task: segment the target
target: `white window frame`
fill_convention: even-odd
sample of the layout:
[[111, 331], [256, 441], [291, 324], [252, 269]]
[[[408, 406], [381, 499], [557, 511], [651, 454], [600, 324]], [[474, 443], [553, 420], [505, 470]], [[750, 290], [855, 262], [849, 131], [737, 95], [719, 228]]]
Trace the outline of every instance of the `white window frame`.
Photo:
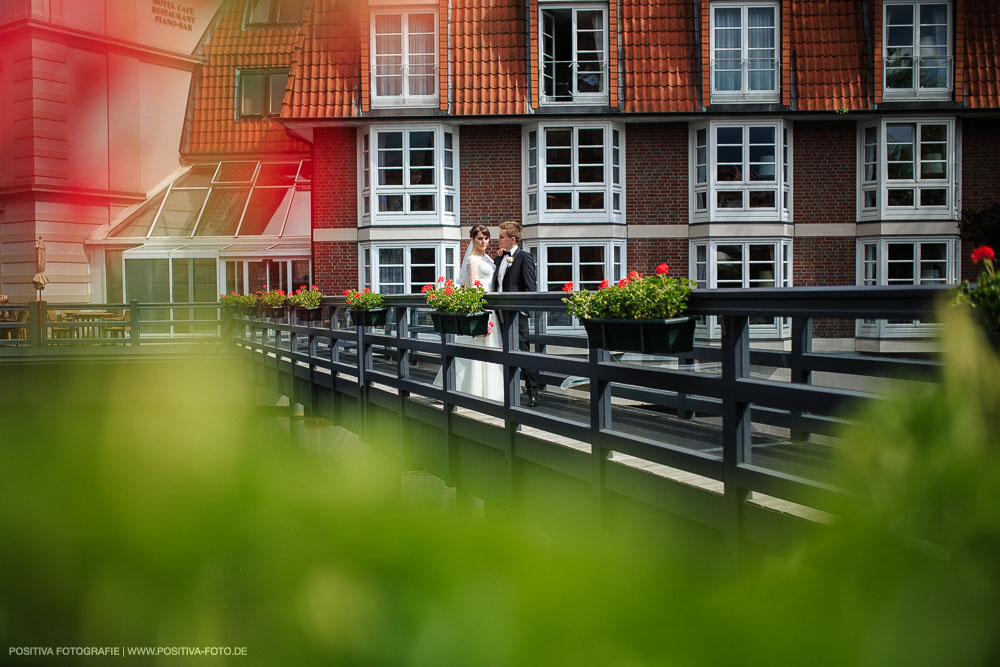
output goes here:
[[[265, 27], [277, 25], [294, 25], [301, 22], [304, 0], [294, 0], [287, 2], [280, 0], [251, 0], [247, 2], [244, 26]], [[264, 6], [267, 10], [267, 17], [261, 20], [254, 17], [258, 6]]]
[[[438, 60], [439, 38], [439, 23], [437, 11], [431, 5], [407, 10], [373, 11], [371, 15], [370, 46], [370, 96], [372, 108], [415, 107], [438, 107], [439, 88], [440, 84]], [[409, 93], [410, 83], [410, 67], [409, 20], [411, 15], [428, 14], [433, 16], [434, 33], [433, 38], [433, 66], [434, 80], [431, 94], [417, 95]], [[400, 16], [401, 34], [401, 53], [397, 54], [402, 62], [399, 66], [400, 86], [400, 95], [382, 95], [378, 94], [379, 84], [379, 54], [377, 50], [377, 37], [376, 32], [377, 16]]]
[[[763, 238], [715, 238], [697, 239], [689, 241], [689, 277], [698, 283], [698, 289], [718, 289], [718, 246], [741, 245], [741, 275], [742, 287], [723, 284], [722, 288], [751, 289], [762, 287], [784, 288], [793, 286], [793, 241], [789, 238], [779, 237]], [[749, 247], [755, 245], [766, 245], [774, 248], [774, 255], [772, 275], [772, 285], [750, 279], [750, 263], [760, 263], [750, 259]], [[774, 317], [767, 323], [750, 322], [750, 336], [755, 339], [770, 340], [787, 339], [791, 334], [791, 318]], [[721, 339], [721, 321], [717, 315], [698, 317], [697, 336], [711, 340]], [[699, 256], [699, 248], [704, 248], [704, 259]], [[750, 284], [758, 282], [756, 286]]]
[[[952, 96], [954, 74], [953, 59], [953, 6], [949, 0], [886, 0], [883, 5], [882, 64], [883, 99], [887, 101], [896, 100], [949, 100]], [[900, 32], [904, 26], [889, 24], [891, 8], [900, 6], [911, 6], [913, 11], [912, 37], [909, 49], [920, 51], [927, 49], [944, 49], [944, 55], [934, 54], [925, 56], [918, 52], [907, 56], [894, 57], [890, 55], [890, 31]], [[921, 7], [927, 5], [946, 5], [945, 44], [921, 45]], [[925, 61], [935, 69], [945, 69], [946, 86], [941, 87], [924, 87], [920, 85], [920, 69]], [[911, 85], [907, 87], [888, 87], [891, 76], [890, 70], [895, 67], [903, 70], [908, 59], [912, 68], [910, 80]], [[905, 45], [897, 48], [906, 49]]]
[[[571, 271], [572, 281], [576, 290], [581, 289], [581, 270], [580, 251], [582, 247], [602, 247], [604, 251], [604, 274], [612, 285], [625, 277], [627, 260], [626, 242], [622, 239], [538, 239], [525, 244], [525, 249], [532, 253], [536, 261], [537, 273], [537, 286], [539, 291], [560, 291], [566, 281], [556, 281], [550, 286], [548, 252], [551, 247], [568, 247], [572, 248]], [[563, 315], [546, 314], [541, 321], [546, 329], [556, 331], [582, 328], [581, 324], [574, 318]], [[587, 288], [592, 290], [597, 289], [598, 285], [587, 284]]]
[[384, 250], [401, 250], [403, 254], [403, 294], [419, 293], [425, 283], [417, 284], [413, 282], [411, 272], [412, 266], [411, 259], [413, 250], [422, 249], [433, 249], [435, 253], [434, 277], [432, 281], [441, 276], [454, 280], [458, 274], [458, 265], [460, 261], [459, 251], [460, 247], [458, 241], [431, 241], [391, 242], [366, 242], [359, 245], [358, 282], [361, 289], [368, 288], [373, 292], [390, 293], [383, 291], [379, 274], [379, 251]]
[[[857, 217], [859, 221], [872, 220], [956, 220], [960, 209], [961, 138], [960, 127], [954, 118], [916, 118], [912, 117], [887, 117], [877, 121], [860, 123], [858, 127], [857, 154]], [[888, 161], [887, 126], [900, 124], [914, 124], [913, 179], [888, 179]], [[930, 125], [945, 125], [947, 154], [944, 160], [926, 158], [925, 162], [944, 162], [947, 177], [943, 179], [925, 178], [920, 177], [921, 158], [921, 127]], [[868, 142], [866, 134], [871, 127], [876, 131], [875, 180], [869, 180], [866, 167], [872, 156], [866, 149]], [[889, 190], [913, 190], [913, 206], [889, 206]], [[921, 205], [921, 190], [946, 190], [946, 205]], [[874, 195], [874, 206], [868, 205]], [[939, 143], [927, 140], [928, 144]]]
[[[358, 172], [358, 217], [361, 226], [387, 224], [460, 225], [459, 179], [459, 133], [457, 128], [440, 124], [410, 124], [406, 125], [372, 125], [359, 130], [357, 144], [360, 168]], [[409, 184], [411, 151], [409, 140], [413, 132], [432, 132], [434, 137], [433, 183], [428, 185]], [[403, 158], [401, 169], [404, 183], [400, 185], [379, 185], [379, 160], [378, 133], [401, 133]], [[411, 195], [434, 195], [434, 211], [410, 211]], [[402, 196], [403, 208], [397, 211], [379, 211], [379, 196]], [[449, 150], [447, 134], [451, 137]], [[446, 210], [450, 203], [452, 211]]]
[[[860, 238], [857, 243], [856, 282], [858, 286], [884, 286], [904, 284], [919, 285], [923, 284], [954, 285], [960, 281], [961, 242], [957, 236], [912, 237], [902, 236], [883, 236], [879, 237]], [[919, 320], [899, 321], [881, 319], [877, 320], [857, 320], [855, 335], [859, 338], [923, 338], [936, 336], [939, 331], [940, 324], [923, 322]], [[906, 244], [915, 246], [913, 254], [913, 282], [890, 281], [887, 276], [890, 263], [888, 249], [890, 244]], [[923, 279], [919, 270], [922, 263], [941, 260], [923, 258], [923, 245], [946, 244], [944, 281], [937, 279]], [[876, 249], [874, 260], [866, 251], [867, 247]]]
[[[602, 105], [609, 103], [609, 58], [608, 9], [607, 4], [593, 3], [550, 3], [538, 2], [538, 64], [539, 80], [538, 84], [539, 104], [544, 105]], [[569, 95], [570, 99], [562, 99], [558, 96], [546, 94], [547, 82], [555, 79], [555, 73], [551, 77], [547, 74], [548, 62], [559, 64], [548, 56], [547, 45], [550, 39], [545, 30], [546, 13], [554, 10], [568, 10], [572, 12], [571, 26], [572, 44], [572, 61], [569, 62], [571, 91]], [[599, 92], [577, 92], [580, 62], [578, 44], [579, 33], [577, 17], [580, 11], [589, 12], [600, 12], [601, 20], [601, 42], [599, 46], [601, 54], [598, 66], [601, 78], [601, 86]]]
[[[523, 131], [522, 152], [522, 195], [524, 220], [527, 224], [538, 223], [625, 223], [625, 133], [622, 127], [613, 123], [597, 122], [592, 123], [544, 123], [526, 126]], [[547, 130], [567, 130], [571, 133], [570, 156], [570, 182], [547, 183]], [[595, 163], [581, 163], [581, 130], [599, 129], [603, 132], [602, 181], [580, 181], [580, 167]], [[604, 203], [602, 210], [580, 208], [580, 194], [598, 192], [603, 193]], [[567, 209], [547, 209], [547, 193], [570, 193], [571, 207]], [[535, 148], [531, 147], [532, 137], [535, 136]], [[562, 167], [564, 163], [558, 163], [554, 168]]]
[[[710, 4], [710, 21], [709, 36], [711, 103], [755, 103], [778, 102], [781, 82], [780, 54], [781, 50], [781, 12], [777, 2], [744, 2], [740, 3], [724, 2]], [[749, 42], [749, 31], [748, 15], [750, 8], [772, 8], [774, 19], [773, 59], [774, 88], [765, 90], [750, 90], [750, 72], [757, 68], [753, 66], [755, 62], [762, 59], [751, 57]], [[740, 36], [740, 90], [722, 90], [718, 89], [717, 66], [733, 59], [725, 58], [717, 58], [716, 39], [718, 30], [725, 29], [725, 26], [716, 26], [716, 12], [720, 9], [739, 9], [741, 13]]]
[[[689, 218], [692, 224], [719, 221], [748, 222], [789, 222], [793, 221], [792, 144], [791, 124], [780, 119], [743, 120], [735, 119], [695, 123], [691, 125], [689, 135]], [[740, 168], [743, 179], [737, 181], [718, 180], [718, 129], [739, 127], [742, 131], [742, 160]], [[751, 161], [751, 130], [760, 127], [774, 128], [774, 181], [749, 180]], [[774, 191], [775, 208], [750, 207], [751, 192]], [[718, 202], [719, 192], [742, 191], [742, 207], [719, 207]], [[700, 151], [699, 131], [704, 131], [706, 140], [704, 151]], [[699, 167], [704, 167], [704, 180], [700, 182]]]

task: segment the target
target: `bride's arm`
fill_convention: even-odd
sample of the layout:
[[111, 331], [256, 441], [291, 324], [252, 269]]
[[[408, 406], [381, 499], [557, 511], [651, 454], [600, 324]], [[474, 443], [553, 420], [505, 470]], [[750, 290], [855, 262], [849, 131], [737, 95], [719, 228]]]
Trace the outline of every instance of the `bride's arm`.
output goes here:
[[475, 256], [470, 256], [467, 269], [468, 273], [468, 282], [467, 286], [473, 287], [478, 279], [479, 271], [479, 262], [475, 260]]

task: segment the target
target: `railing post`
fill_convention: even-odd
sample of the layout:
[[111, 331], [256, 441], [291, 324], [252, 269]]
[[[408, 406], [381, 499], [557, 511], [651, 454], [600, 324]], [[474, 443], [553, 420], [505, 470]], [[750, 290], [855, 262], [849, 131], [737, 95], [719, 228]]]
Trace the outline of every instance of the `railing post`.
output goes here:
[[457, 443], [453, 433], [453, 415], [455, 406], [450, 400], [450, 395], [455, 386], [455, 369], [454, 358], [447, 353], [447, 344], [453, 341], [453, 335], [440, 332], [441, 342], [441, 359], [442, 397], [442, 427], [448, 459], [447, 477], [445, 480], [446, 486], [455, 487], [459, 484], [460, 468], [460, 455]]
[[502, 366], [504, 386], [503, 388], [504, 422], [503, 455], [504, 494], [503, 501], [510, 512], [514, 515], [517, 496], [517, 477], [515, 473], [515, 445], [518, 422], [513, 419], [512, 408], [520, 406], [520, 391], [519, 368], [511, 365], [509, 359], [511, 350], [515, 349], [517, 336], [516, 317], [507, 316], [509, 311], [496, 310], [496, 315], [501, 337], [501, 347], [504, 361]]
[[598, 526], [603, 526], [604, 518], [603, 490], [604, 484], [604, 466], [611, 452], [600, 445], [603, 430], [611, 427], [612, 412], [610, 382], [599, 379], [600, 373], [599, 364], [609, 360], [610, 356], [606, 348], [589, 348], [590, 426], [593, 438], [591, 442], [593, 467], [592, 474], [592, 497], [595, 503]]
[[367, 345], [365, 338], [365, 326], [355, 321], [355, 326], [357, 338], [357, 379], [359, 391], [359, 406], [361, 422], [361, 439], [367, 442], [369, 438], [368, 409], [367, 367], [369, 363]]
[[140, 322], [139, 318], [140, 312], [139, 303], [136, 299], [129, 302], [129, 318], [130, 320], [129, 333], [130, 338], [128, 343], [132, 346], [138, 346], [140, 343]]
[[45, 324], [44, 320], [45, 308], [45, 301], [33, 301], [28, 303], [29, 311], [29, 340], [32, 347], [40, 348], [44, 345], [45, 331]]
[[394, 306], [393, 311], [396, 321], [397, 379], [400, 383], [397, 392], [401, 458], [405, 469], [412, 464], [413, 459], [412, 444], [412, 435], [409, 421], [405, 415], [406, 402], [410, 395], [410, 391], [402, 389], [401, 382], [410, 378], [410, 350], [402, 348], [402, 342], [409, 338], [408, 325], [409, 309], [405, 306]]
[[[805, 367], [803, 356], [812, 352], [811, 318], [792, 318], [792, 344], [791, 371], [791, 382], [796, 383], [811, 384], [811, 370]], [[801, 427], [802, 410], [792, 410], [791, 415], [792, 420], [791, 435], [792, 440], [802, 441], [807, 440], [811, 434]]]
[[746, 315], [739, 316], [727, 315], [723, 317], [722, 360], [722, 424], [723, 472], [724, 492], [730, 519], [726, 537], [727, 549], [732, 556], [738, 557], [742, 532], [742, 517], [749, 491], [740, 487], [737, 482], [740, 465], [751, 460], [750, 403], [736, 400], [737, 382], [749, 375], [749, 321]]
[[332, 336], [332, 334], [338, 327], [340, 308], [338, 305], [331, 308], [329, 328], [331, 332], [331, 337], [329, 338], [330, 350], [331, 372], [331, 409], [330, 420], [335, 424], [340, 424], [342, 400], [337, 388], [339, 373], [337, 366], [340, 362], [340, 352], [339, 339]]

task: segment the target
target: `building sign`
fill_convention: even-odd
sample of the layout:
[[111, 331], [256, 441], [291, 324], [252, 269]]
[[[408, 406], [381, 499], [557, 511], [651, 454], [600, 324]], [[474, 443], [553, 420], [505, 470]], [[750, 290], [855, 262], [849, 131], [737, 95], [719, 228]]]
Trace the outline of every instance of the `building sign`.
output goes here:
[[154, 22], [187, 31], [192, 31], [197, 17], [195, 7], [170, 0], [152, 0], [151, 10]]

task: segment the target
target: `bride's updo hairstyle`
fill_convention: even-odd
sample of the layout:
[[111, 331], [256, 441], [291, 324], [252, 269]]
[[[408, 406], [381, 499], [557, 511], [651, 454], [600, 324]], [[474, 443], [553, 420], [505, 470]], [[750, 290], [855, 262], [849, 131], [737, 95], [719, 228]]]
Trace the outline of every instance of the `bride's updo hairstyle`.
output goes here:
[[479, 233], [485, 233], [488, 239], [492, 237], [489, 230], [486, 226], [481, 224], [477, 224], [472, 226], [469, 234], [470, 238], [474, 240]]

